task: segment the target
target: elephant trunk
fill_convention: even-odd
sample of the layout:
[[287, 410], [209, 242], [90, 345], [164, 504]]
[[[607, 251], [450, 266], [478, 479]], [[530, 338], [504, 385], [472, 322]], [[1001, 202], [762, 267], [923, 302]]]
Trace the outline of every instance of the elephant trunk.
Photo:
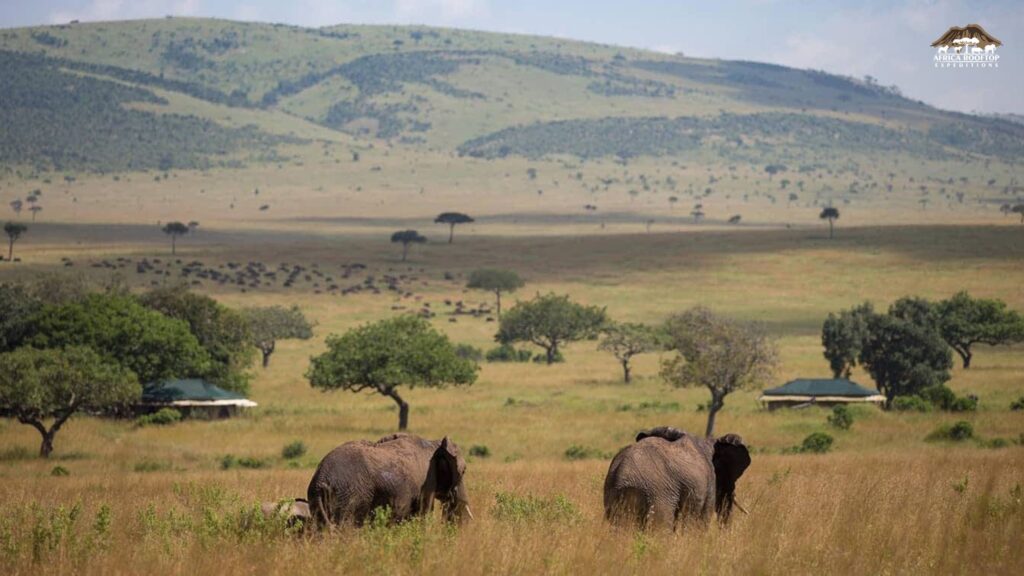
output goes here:
[[460, 525], [474, 519], [470, 507], [467, 490], [461, 481], [452, 491], [444, 505], [444, 515], [446, 521], [456, 523]]

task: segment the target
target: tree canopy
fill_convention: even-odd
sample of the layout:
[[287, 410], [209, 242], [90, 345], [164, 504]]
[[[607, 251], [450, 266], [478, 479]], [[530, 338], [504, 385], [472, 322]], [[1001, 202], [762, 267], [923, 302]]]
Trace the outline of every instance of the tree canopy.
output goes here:
[[[52, 453], [54, 437], [66, 421], [75, 413], [81, 411], [105, 411], [137, 400], [142, 392], [135, 374], [119, 365], [107, 361], [89, 347], [74, 346], [63, 349], [40, 350], [26, 347], [0, 354], [0, 414], [11, 417], [38, 430], [42, 437], [40, 456], [47, 457]], [[49, 427], [45, 423], [51, 419]]]
[[427, 242], [427, 238], [418, 233], [416, 230], [405, 230], [394, 232], [391, 237], [391, 243], [401, 243], [403, 247], [402, 258], [402, 262], [406, 261], [408, 252], [409, 245], [415, 243], [419, 244]]
[[546, 353], [546, 362], [551, 365], [560, 357], [560, 347], [569, 342], [596, 337], [607, 320], [605, 309], [594, 306], [586, 306], [572, 302], [567, 295], [539, 295], [532, 300], [518, 303], [501, 318], [496, 340], [504, 345], [516, 342], [529, 342], [544, 349]]
[[15, 242], [29, 229], [26, 225], [14, 222], [7, 222], [4, 226], [4, 231], [8, 238], [9, 245], [8, 260], [13, 260], [13, 249]]
[[834, 221], [840, 218], [840, 214], [837, 208], [829, 206], [824, 208], [819, 215], [819, 218], [829, 222], [830, 239], [834, 237]]
[[610, 352], [621, 364], [623, 371], [623, 379], [626, 384], [631, 383], [631, 361], [634, 356], [659, 350], [660, 341], [657, 333], [651, 327], [637, 323], [610, 323], [603, 329], [604, 337], [598, 348], [603, 351]]
[[243, 316], [248, 325], [252, 340], [262, 354], [262, 364], [265, 369], [269, 364], [269, 360], [275, 349], [277, 340], [296, 339], [306, 340], [313, 336], [311, 323], [297, 306], [287, 308], [280, 306], [269, 306], [271, 307], [251, 308], [243, 310]]
[[822, 342], [824, 349], [824, 356], [829, 362], [834, 378], [849, 378], [853, 369], [858, 363], [863, 341], [867, 338], [867, 321], [874, 313], [873, 307], [870, 302], [866, 302], [849, 310], [843, 310], [837, 315], [830, 313], [824, 323], [822, 330]]
[[109, 360], [116, 362], [135, 373], [141, 382], [148, 383], [168, 378], [201, 377], [209, 371], [210, 357], [190, 331], [187, 323], [146, 308], [130, 296], [90, 294], [84, 300], [60, 305], [47, 305], [34, 317], [32, 334], [26, 342], [37, 348], [59, 348], [71, 346], [88, 346]]
[[172, 254], [176, 254], [176, 241], [178, 237], [189, 233], [190, 229], [187, 225], [181, 222], [175, 221], [166, 224], [161, 229], [164, 233], [171, 237], [172, 245]]
[[31, 330], [32, 319], [42, 306], [41, 302], [37, 299], [21, 284], [0, 284], [0, 352], [10, 351], [20, 346]]
[[209, 296], [193, 293], [185, 285], [153, 290], [142, 295], [139, 300], [143, 305], [168, 317], [186, 322], [191, 333], [210, 357], [209, 367], [203, 377], [221, 387], [245, 394], [248, 390], [248, 377], [245, 371], [251, 364], [254, 352], [248, 324], [241, 314], [222, 305]]
[[445, 212], [438, 215], [435, 219], [435, 223], [449, 224], [449, 237], [448, 242], [450, 245], [453, 241], [454, 227], [459, 224], [471, 223], [475, 221], [473, 218], [463, 213], [455, 212]]
[[516, 272], [510, 270], [492, 269], [479, 269], [472, 272], [467, 283], [467, 288], [483, 290], [493, 292], [496, 297], [496, 314], [501, 317], [501, 293], [511, 293], [524, 286], [525, 282]]
[[950, 377], [949, 370], [952, 366], [952, 358], [949, 348], [936, 331], [924, 325], [889, 314], [874, 314], [868, 320], [868, 337], [864, 340], [860, 354], [860, 361], [872, 377], [878, 389], [887, 399], [886, 406], [890, 407], [897, 396], [915, 395], [930, 387], [947, 382]]
[[477, 379], [478, 365], [459, 356], [449, 339], [420, 317], [404, 315], [354, 328], [341, 336], [332, 335], [327, 338], [327, 351], [313, 358], [306, 375], [312, 387], [324, 390], [346, 390], [357, 393], [367, 389], [391, 398], [399, 405], [399, 430], [407, 429], [409, 405], [398, 393], [398, 388], [440, 388], [450, 385], [471, 385]]
[[665, 326], [668, 348], [677, 352], [672, 358], [662, 361], [661, 377], [670, 385], [682, 388], [706, 386], [711, 394], [705, 435], [709, 437], [713, 434], [716, 415], [724, 405], [724, 398], [734, 391], [754, 388], [767, 383], [773, 374], [778, 361], [778, 350], [761, 325], [733, 320], [716, 314], [704, 307], [696, 307], [669, 318]]
[[937, 317], [940, 334], [946, 342], [961, 358], [963, 367], [969, 369], [973, 355], [972, 348], [975, 344], [984, 344], [992, 346], [1009, 344], [1024, 341], [1024, 318], [1017, 312], [1008, 308], [1005, 302], [995, 299], [973, 298], [966, 291], [962, 291], [936, 305]]

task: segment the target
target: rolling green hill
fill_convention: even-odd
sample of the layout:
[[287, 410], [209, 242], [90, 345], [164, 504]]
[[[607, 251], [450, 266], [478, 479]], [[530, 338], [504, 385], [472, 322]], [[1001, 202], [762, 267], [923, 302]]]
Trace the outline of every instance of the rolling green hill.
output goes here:
[[[590, 204], [599, 192], [620, 194], [630, 202], [641, 192], [674, 194], [685, 189], [699, 205], [728, 174], [723, 209], [729, 211], [729, 198], [764, 198], [774, 206], [779, 185], [763, 169], [771, 164], [798, 175], [799, 193], [814, 192], [814, 203], [900, 196], [905, 206], [925, 206], [933, 189], [940, 194], [930, 200], [964, 203], [964, 191], [981, 205], [1012, 201], [1020, 191], [1012, 168], [1024, 154], [1024, 125], [1001, 117], [981, 117], [937, 110], [876, 82], [753, 62], [704, 60], [560, 39], [422, 27], [340, 26], [319, 29], [202, 19], [168, 19], [0, 30], [0, 176], [44, 179], [49, 172], [111, 173], [268, 167], [301, 170], [280, 176], [282, 182], [305, 181], [317, 191], [334, 180], [332, 166], [374, 150], [374, 163], [348, 169], [349, 192], [460, 187], [459, 173], [473, 186], [489, 186], [503, 178], [512, 189], [540, 195], [571, 180]], [[712, 175], [685, 171], [694, 166], [718, 167]], [[584, 205], [576, 198], [563, 197], [561, 207]], [[627, 163], [655, 173], [630, 173]]]

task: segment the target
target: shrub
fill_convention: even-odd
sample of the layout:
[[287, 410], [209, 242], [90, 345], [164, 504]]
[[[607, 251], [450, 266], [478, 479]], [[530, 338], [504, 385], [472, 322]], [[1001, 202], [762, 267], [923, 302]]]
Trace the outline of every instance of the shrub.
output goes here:
[[163, 426], [174, 424], [178, 422], [182, 419], [182, 415], [178, 410], [171, 408], [162, 408], [154, 413], [141, 416], [136, 419], [136, 425], [142, 427], [150, 425]]
[[284, 446], [282, 450], [282, 457], [289, 460], [301, 457], [307, 453], [307, 447], [301, 440], [297, 440]]
[[486, 445], [473, 445], [468, 452], [470, 456], [482, 458], [486, 458], [490, 457], [491, 453], [489, 449]]
[[530, 496], [519, 496], [505, 492], [500, 492], [495, 495], [495, 505], [492, 512], [497, 520], [516, 522], [527, 522], [531, 521], [561, 523], [572, 523], [581, 517], [579, 510], [572, 502], [562, 495], [545, 498]]
[[597, 449], [580, 445], [572, 445], [565, 451], [564, 456], [570, 460], [579, 460], [603, 458], [606, 458], [610, 456]]
[[504, 344], [486, 351], [485, 358], [487, 362], [528, 362], [532, 357], [532, 353], [528, 350], [518, 350], [513, 346], [509, 344]]
[[238, 468], [259, 469], [268, 467], [269, 463], [264, 460], [252, 457], [237, 457], [231, 454], [223, 456], [220, 463], [223, 470]]
[[1010, 441], [1004, 438], [996, 437], [984, 442], [984, 446], [995, 449], [999, 449], [1007, 447], [1011, 445]]
[[958, 442], [973, 438], [974, 436], [973, 426], [968, 421], [959, 421], [951, 425], [943, 425], [937, 428], [926, 437], [926, 441], [951, 441]]
[[914, 395], [915, 396], [902, 396], [895, 398], [892, 404], [893, 409], [900, 412], [914, 411], [921, 412], [930, 412], [932, 409], [932, 404], [922, 398], [922, 397]]
[[467, 344], [457, 344], [455, 347], [455, 354], [461, 358], [478, 362], [483, 359], [483, 352], [480, 348]]
[[948, 410], [952, 412], [972, 412], [977, 410], [978, 402], [977, 397], [969, 396], [964, 397], [957, 397], [949, 406]]
[[807, 453], [815, 453], [820, 454], [829, 452], [832, 448], [834, 440], [829, 434], [822, 432], [816, 432], [807, 436], [803, 441], [800, 447], [800, 452]]
[[66, 477], [70, 475], [70, 471], [66, 468], [58, 465], [54, 467], [51, 471], [51, 476], [58, 477]]
[[142, 473], [168, 470], [171, 468], [170, 463], [147, 460], [145, 460], [134, 464], [134, 471]]
[[[547, 358], [546, 354], [542, 353], [538, 353], [533, 356], [532, 361], [535, 363], [547, 363]], [[553, 363], [561, 363], [565, 361], [564, 357], [561, 351], [557, 351], [553, 357]]]
[[1024, 396], [1021, 396], [1020, 398], [1014, 401], [1010, 405], [1010, 411], [1024, 411]]
[[920, 394], [921, 397], [932, 404], [936, 408], [943, 410], [950, 410], [952, 405], [957, 399], [956, 395], [953, 391], [943, 384], [939, 384], [923, 389]]
[[833, 407], [832, 412], [827, 419], [828, 423], [837, 429], [844, 430], [848, 430], [851, 428], [854, 418], [852, 413], [847, 406], [841, 404]]
[[34, 452], [23, 446], [14, 446], [0, 453], [0, 461], [6, 462], [13, 461], [26, 460], [34, 458], [37, 456], [38, 452]]

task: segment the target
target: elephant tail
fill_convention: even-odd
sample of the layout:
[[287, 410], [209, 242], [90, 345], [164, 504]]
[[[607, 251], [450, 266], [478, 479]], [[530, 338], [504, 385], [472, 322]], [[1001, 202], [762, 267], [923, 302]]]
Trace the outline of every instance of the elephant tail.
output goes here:
[[613, 524], [638, 526], [642, 528], [648, 526], [654, 514], [654, 509], [645, 492], [637, 488], [631, 487], [623, 487], [607, 492], [605, 502], [605, 518]]

